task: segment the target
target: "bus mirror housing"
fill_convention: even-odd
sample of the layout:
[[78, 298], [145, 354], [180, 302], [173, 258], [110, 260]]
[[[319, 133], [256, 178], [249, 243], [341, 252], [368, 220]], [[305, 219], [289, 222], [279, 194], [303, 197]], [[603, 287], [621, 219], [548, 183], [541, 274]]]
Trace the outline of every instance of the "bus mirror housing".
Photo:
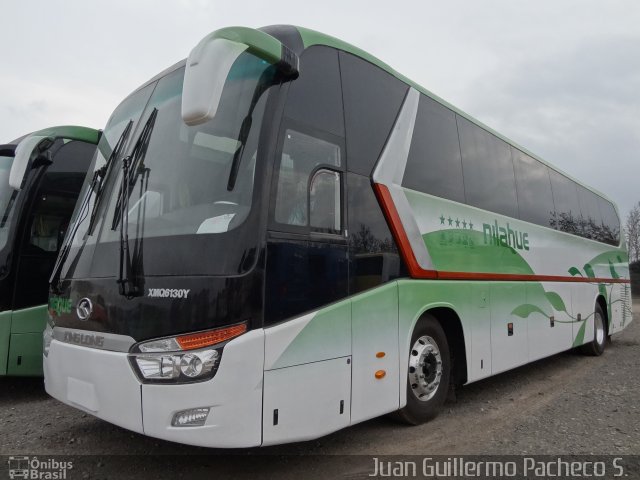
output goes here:
[[276, 65], [281, 74], [294, 77], [298, 75], [299, 61], [298, 56], [275, 38], [264, 32], [246, 27], [230, 27], [217, 30], [202, 39], [190, 53], [187, 59], [183, 86], [182, 107], [182, 119], [188, 125], [198, 125], [206, 122], [215, 117], [225, 82], [232, 66], [238, 57], [246, 50], [269, 63]]
[[[29, 167], [36, 167], [51, 164], [52, 160], [50, 152], [46, 152], [46, 148], [57, 139], [62, 138], [69, 140], [76, 140], [94, 144], [98, 143], [100, 136], [99, 131], [87, 127], [71, 126], [60, 126], [46, 129], [35, 132], [23, 138], [15, 148], [14, 160], [11, 167], [9, 178], [9, 185], [16, 190], [20, 190], [27, 171]], [[38, 154], [32, 163], [31, 161], [34, 149], [40, 147]], [[40, 145], [45, 139], [48, 143], [44, 147]]]
[[23, 139], [18, 145], [15, 150], [15, 156], [11, 168], [9, 178], [9, 185], [16, 190], [21, 190], [22, 186], [32, 153], [35, 147], [43, 140], [48, 137], [36, 135], [30, 135]]

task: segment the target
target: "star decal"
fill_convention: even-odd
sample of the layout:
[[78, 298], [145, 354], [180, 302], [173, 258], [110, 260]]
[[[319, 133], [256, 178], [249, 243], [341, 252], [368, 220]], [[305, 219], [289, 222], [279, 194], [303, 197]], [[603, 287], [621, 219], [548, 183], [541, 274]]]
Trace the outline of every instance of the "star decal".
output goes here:
[[462, 223], [463, 225], [463, 229], [466, 229], [467, 225], [467, 223], [464, 219]]
[[441, 215], [439, 218], [442, 226], [443, 225], [445, 224], [445, 219], [444, 215]]
[[451, 226], [453, 225], [453, 219], [450, 217], [448, 217], [448, 225]]
[[459, 219], [457, 219], [455, 220], [456, 226], [457, 227], [461, 226], [460, 225], [460, 223]]
[[473, 225], [470, 221], [469, 224], [469, 229], [473, 229]]

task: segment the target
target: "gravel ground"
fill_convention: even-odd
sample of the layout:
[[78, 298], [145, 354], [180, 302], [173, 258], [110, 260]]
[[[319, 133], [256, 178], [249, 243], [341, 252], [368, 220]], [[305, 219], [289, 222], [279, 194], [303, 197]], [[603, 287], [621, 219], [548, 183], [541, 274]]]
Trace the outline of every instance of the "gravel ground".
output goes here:
[[387, 418], [374, 419], [314, 441], [273, 447], [231, 451], [196, 448], [153, 439], [114, 426], [60, 403], [45, 394], [41, 379], [0, 378], [0, 455], [87, 455], [77, 478], [112, 478], [115, 472], [119, 478], [173, 478], [215, 471], [217, 478], [237, 477], [243, 473], [254, 478], [314, 478], [366, 476], [374, 455], [487, 455], [558, 454], [640, 455], [640, 382], [640, 300], [634, 303], [634, 320], [624, 332], [615, 336], [602, 357], [585, 357], [571, 352], [563, 353], [465, 387], [458, 394], [457, 401], [448, 403], [440, 416], [430, 423], [415, 427], [400, 425]]

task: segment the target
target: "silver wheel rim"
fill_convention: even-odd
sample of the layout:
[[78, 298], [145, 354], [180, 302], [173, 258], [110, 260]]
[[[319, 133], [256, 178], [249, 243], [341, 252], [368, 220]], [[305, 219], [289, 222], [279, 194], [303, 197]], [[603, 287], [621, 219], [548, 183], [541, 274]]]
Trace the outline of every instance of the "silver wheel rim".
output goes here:
[[427, 401], [434, 397], [437, 392], [442, 376], [442, 360], [440, 351], [437, 344], [433, 338], [425, 335], [417, 339], [413, 345], [409, 357], [409, 364], [408, 379], [411, 390], [417, 399], [421, 401]]
[[595, 336], [597, 344], [601, 346], [604, 344], [605, 334], [604, 323], [602, 317], [600, 313], [596, 312], [595, 315]]

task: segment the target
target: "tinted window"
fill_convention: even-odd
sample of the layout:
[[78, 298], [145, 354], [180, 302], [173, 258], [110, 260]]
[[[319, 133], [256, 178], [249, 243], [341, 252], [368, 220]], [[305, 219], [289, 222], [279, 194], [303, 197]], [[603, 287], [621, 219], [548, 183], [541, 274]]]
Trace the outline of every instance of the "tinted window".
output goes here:
[[57, 184], [57, 189], [61, 191], [71, 191], [76, 197], [81, 189], [87, 171], [92, 161], [96, 147], [95, 145], [79, 141], [71, 141], [64, 144], [56, 153], [53, 159], [53, 163], [47, 168], [47, 176], [50, 176]]
[[578, 187], [579, 199], [581, 210], [581, 220], [580, 224], [582, 236], [595, 240], [601, 240], [602, 236], [602, 221], [599, 209], [599, 197], [594, 193], [579, 185]]
[[349, 271], [350, 279], [350, 295], [376, 286], [398, 277], [402, 270], [402, 263], [396, 245], [371, 186], [370, 178], [347, 173], [348, 193], [349, 245], [351, 262]]
[[324, 131], [340, 136], [344, 136], [344, 123], [342, 103], [342, 96], [337, 51], [326, 47], [317, 47], [308, 48], [300, 58], [300, 77], [291, 83], [286, 106], [285, 115], [290, 118]]
[[313, 177], [311, 182], [309, 195], [310, 201], [309, 214], [311, 230], [327, 233], [339, 234], [341, 231], [341, 177], [339, 172], [327, 170], [319, 170]]
[[[238, 142], [239, 132], [255, 91], [263, 91], [257, 85], [269, 77], [262, 60], [245, 52], [233, 64], [223, 90], [215, 119], [197, 126], [186, 127], [180, 115], [184, 69], [175, 70], [160, 79], [141, 118], [141, 123], [150, 128], [150, 137], [140, 155], [132, 154], [132, 164], [128, 174], [129, 192], [124, 204], [128, 211], [127, 218], [121, 219], [121, 179], [113, 176], [115, 186], [109, 199], [107, 214], [111, 228], [104, 228], [100, 236], [101, 243], [119, 239], [119, 221], [129, 221], [130, 237], [142, 235], [146, 238], [158, 236], [219, 234], [233, 230], [242, 224], [249, 215], [253, 198], [256, 159], [258, 154], [258, 141], [267, 95], [263, 93], [256, 102], [247, 134], [241, 149]], [[140, 130], [135, 135], [137, 146], [141, 135]], [[237, 150], [240, 154], [234, 159]]]
[[80, 141], [65, 141], [59, 150], [57, 150], [53, 159], [53, 163], [47, 169], [48, 172], [73, 172], [85, 174], [92, 160], [93, 154], [95, 152], [96, 146], [92, 144]]
[[309, 192], [310, 175], [317, 166], [322, 165], [341, 167], [341, 155], [339, 146], [331, 142], [290, 129], [286, 129], [278, 175], [275, 210], [275, 221], [279, 223], [297, 226], [308, 226]]
[[364, 175], [370, 175], [386, 141], [395, 120], [408, 87], [407, 85], [371, 63], [349, 54], [340, 51], [340, 65], [343, 84], [344, 112], [346, 124], [348, 163], [349, 170]]
[[478, 126], [459, 116], [457, 117], [462, 157], [466, 202], [474, 206], [513, 217], [518, 217], [518, 209], [516, 196], [513, 164], [509, 145]]
[[54, 252], [58, 250], [66, 230], [85, 176], [91, 162], [96, 147], [92, 144], [79, 141], [65, 141], [60, 138], [52, 148], [55, 152], [52, 157], [52, 163], [47, 169], [42, 179], [36, 195], [35, 204], [30, 213], [28, 230], [25, 239], [25, 252], [37, 253], [44, 252]]
[[419, 104], [414, 132], [412, 138], [407, 165], [403, 181], [403, 185], [409, 188], [456, 201], [464, 202], [464, 192], [459, 140], [455, 117], [453, 112], [426, 96], [422, 95]]
[[608, 201], [602, 198], [599, 198], [599, 204], [603, 227], [602, 236], [602, 241], [603, 241], [612, 245], [619, 245], [620, 225], [618, 216], [613, 205]]
[[555, 206], [555, 214], [553, 226], [559, 230], [577, 235], [581, 235], [580, 223], [581, 219], [580, 210], [580, 205], [578, 200], [577, 185], [573, 181], [554, 170], [550, 169], [550, 176], [551, 180], [553, 197]]
[[[54, 252], [58, 251], [61, 242], [68, 226], [68, 222], [76, 202], [76, 196], [61, 195], [56, 192], [47, 193], [41, 191], [38, 195], [36, 202], [29, 219], [29, 224], [27, 233], [25, 237], [25, 253], [33, 253]], [[45, 183], [49, 180], [45, 178]]]
[[33, 195], [34, 202], [25, 212], [25, 226], [16, 279], [16, 294], [14, 300], [14, 308], [32, 307], [46, 302], [48, 291], [48, 281], [54, 266], [55, 260], [71, 218], [82, 183], [83, 178], [96, 146], [75, 141], [65, 143], [53, 156], [53, 162], [43, 174], [39, 184]]
[[523, 220], [545, 226], [553, 227], [554, 207], [549, 174], [549, 170], [547, 166], [516, 149], [512, 149], [516, 176], [519, 213], [519, 218]]

